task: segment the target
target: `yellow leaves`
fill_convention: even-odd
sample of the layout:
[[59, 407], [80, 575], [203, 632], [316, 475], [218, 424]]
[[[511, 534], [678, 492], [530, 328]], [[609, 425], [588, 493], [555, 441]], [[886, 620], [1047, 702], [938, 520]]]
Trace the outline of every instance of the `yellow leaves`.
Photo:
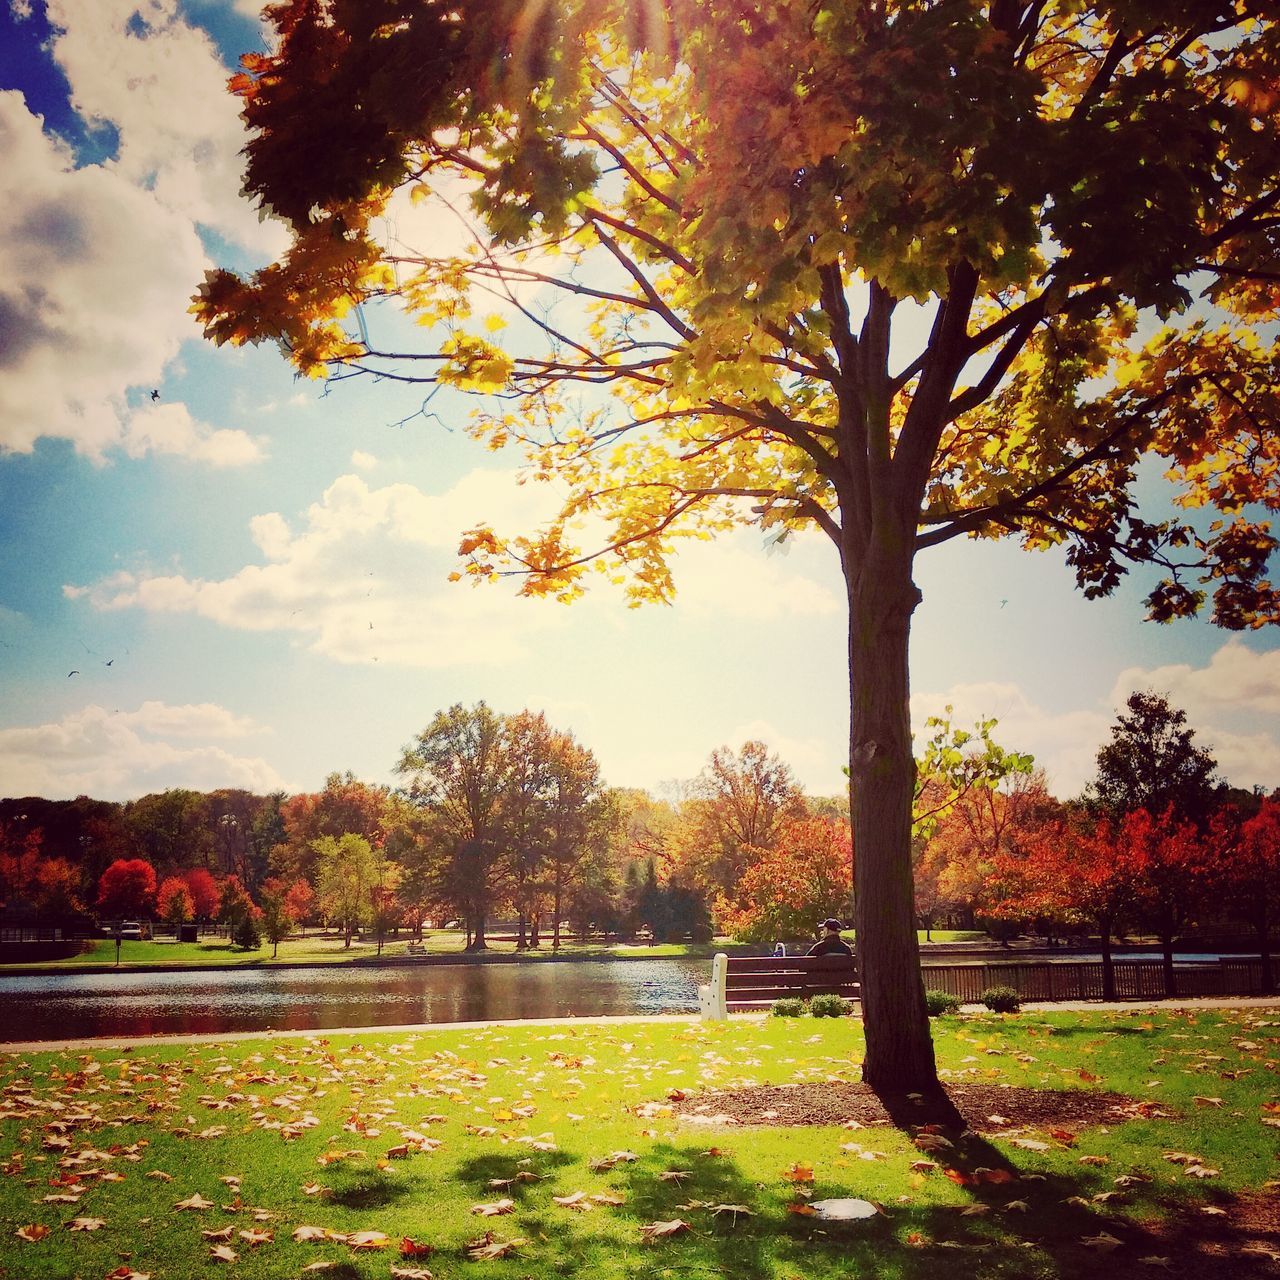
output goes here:
[[477, 336], [459, 334], [441, 343], [441, 353], [448, 358], [441, 366], [438, 375], [438, 381], [470, 391], [497, 391], [505, 386], [515, 366], [511, 357], [497, 347]]

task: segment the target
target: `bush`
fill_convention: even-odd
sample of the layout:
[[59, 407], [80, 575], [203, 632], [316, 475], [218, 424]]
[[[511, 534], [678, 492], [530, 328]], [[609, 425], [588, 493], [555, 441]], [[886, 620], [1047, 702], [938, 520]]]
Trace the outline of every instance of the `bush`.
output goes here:
[[708, 944], [712, 942], [714, 938], [714, 932], [710, 924], [698, 923], [690, 931], [690, 941], [696, 944]]
[[932, 1017], [957, 1013], [962, 1005], [960, 998], [950, 993], [939, 990], [926, 990], [925, 995], [925, 1001], [928, 1014]]
[[806, 1011], [806, 1002], [800, 997], [784, 997], [774, 1001], [770, 1010], [771, 1016], [782, 1017], [802, 1017]]
[[1005, 986], [996, 986], [988, 988], [981, 993], [979, 999], [990, 1011], [1004, 1013], [1013, 1013], [1019, 1011], [1022, 1003], [1020, 994], [1013, 988]]
[[252, 915], [246, 914], [233, 927], [231, 937], [235, 947], [247, 950], [258, 950], [261, 946], [261, 933], [257, 922]]
[[851, 1003], [838, 994], [822, 994], [812, 997], [809, 1003], [810, 1013], [815, 1017], [845, 1017], [853, 1011]]

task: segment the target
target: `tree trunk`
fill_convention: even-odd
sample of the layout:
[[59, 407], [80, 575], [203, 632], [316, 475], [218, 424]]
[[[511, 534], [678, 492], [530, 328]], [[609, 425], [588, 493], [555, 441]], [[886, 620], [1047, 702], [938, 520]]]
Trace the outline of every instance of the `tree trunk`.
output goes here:
[[524, 951], [527, 947], [526, 924], [526, 918], [522, 909], [518, 917], [518, 936], [516, 945], [517, 951]]
[[1102, 925], [1100, 933], [1103, 997], [1104, 1001], [1115, 1001], [1115, 992], [1114, 964], [1112, 958], [1111, 935], [1110, 925]]
[[476, 919], [472, 940], [468, 949], [474, 951], [483, 951], [488, 949], [485, 936], [485, 918], [483, 914], [479, 914]]
[[1173, 934], [1165, 934], [1161, 936], [1162, 950], [1162, 965], [1165, 997], [1173, 997], [1177, 995], [1176, 977], [1174, 961]]
[[561, 892], [558, 876], [553, 895], [553, 938], [552, 947], [553, 951], [558, 951], [560, 947]]
[[1255, 926], [1257, 930], [1260, 956], [1262, 993], [1268, 995], [1274, 994], [1275, 989], [1270, 941], [1270, 926], [1269, 913], [1264, 906], [1259, 912]]
[[892, 1092], [936, 1092], [939, 1087], [925, 1001], [915, 922], [911, 859], [911, 828], [915, 773], [910, 731], [908, 653], [911, 614], [920, 596], [911, 578], [909, 552], [895, 556], [873, 548], [850, 583], [849, 653], [851, 682], [850, 795], [856, 879], [855, 916], [866, 1049], [862, 1078], [872, 1087]]

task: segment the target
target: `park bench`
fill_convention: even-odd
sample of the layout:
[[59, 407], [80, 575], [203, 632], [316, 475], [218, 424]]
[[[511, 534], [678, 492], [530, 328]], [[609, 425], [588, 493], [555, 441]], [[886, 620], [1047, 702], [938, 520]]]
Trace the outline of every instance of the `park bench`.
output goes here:
[[730, 1010], [767, 1012], [775, 1000], [786, 997], [808, 998], [821, 994], [836, 994], [851, 1000], [859, 999], [856, 958], [838, 955], [765, 957], [730, 956], [718, 952], [713, 961], [711, 981], [698, 988], [700, 1017], [704, 1020], [724, 1020]]
[[416, 942], [408, 942], [406, 949], [406, 954], [410, 956], [425, 956], [428, 950], [424, 944]]

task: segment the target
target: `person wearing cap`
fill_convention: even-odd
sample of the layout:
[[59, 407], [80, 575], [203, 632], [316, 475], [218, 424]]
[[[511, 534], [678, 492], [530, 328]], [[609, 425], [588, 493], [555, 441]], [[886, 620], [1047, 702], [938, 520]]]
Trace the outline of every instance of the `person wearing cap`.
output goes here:
[[843, 925], [838, 919], [828, 918], [821, 923], [823, 935], [806, 953], [810, 956], [835, 955], [853, 956], [852, 948], [840, 936]]

